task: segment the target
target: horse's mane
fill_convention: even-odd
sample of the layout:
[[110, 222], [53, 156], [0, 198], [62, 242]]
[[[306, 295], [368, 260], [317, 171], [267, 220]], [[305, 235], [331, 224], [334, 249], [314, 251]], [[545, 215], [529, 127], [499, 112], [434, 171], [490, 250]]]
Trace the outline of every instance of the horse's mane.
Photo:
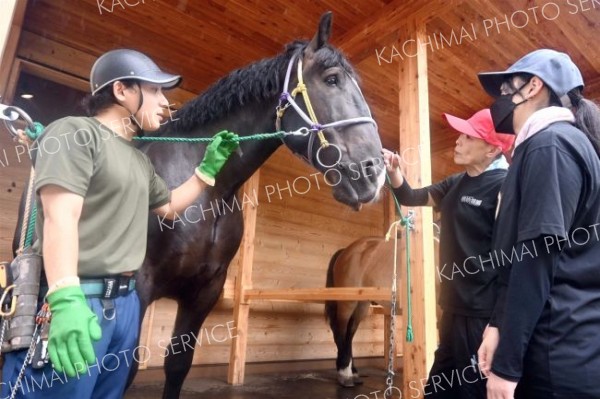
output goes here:
[[[175, 119], [163, 127], [162, 131], [175, 131], [179, 133], [189, 133], [196, 127], [224, 117], [234, 110], [251, 102], [266, 101], [279, 95], [282, 89], [288, 62], [294, 54], [302, 51], [308, 46], [308, 41], [295, 41], [286, 45], [284, 52], [272, 58], [260, 60], [245, 67], [235, 70], [212, 85], [204, 92], [186, 104], [174, 114]], [[356, 75], [351, 65], [340, 51], [326, 44], [315, 53], [316, 62], [327, 68], [340, 65], [352, 76]]]

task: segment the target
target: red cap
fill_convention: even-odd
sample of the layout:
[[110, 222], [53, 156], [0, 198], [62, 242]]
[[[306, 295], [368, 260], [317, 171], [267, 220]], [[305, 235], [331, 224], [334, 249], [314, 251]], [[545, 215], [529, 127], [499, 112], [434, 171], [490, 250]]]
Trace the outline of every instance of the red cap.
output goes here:
[[447, 114], [443, 114], [446, 118], [451, 127], [452, 127], [459, 132], [469, 136], [481, 139], [490, 144], [501, 148], [502, 152], [505, 153], [511, 148], [515, 139], [515, 135], [509, 134], [502, 134], [495, 131], [494, 125], [491, 117], [491, 113], [489, 109], [483, 109], [474, 114], [472, 117], [466, 120]]

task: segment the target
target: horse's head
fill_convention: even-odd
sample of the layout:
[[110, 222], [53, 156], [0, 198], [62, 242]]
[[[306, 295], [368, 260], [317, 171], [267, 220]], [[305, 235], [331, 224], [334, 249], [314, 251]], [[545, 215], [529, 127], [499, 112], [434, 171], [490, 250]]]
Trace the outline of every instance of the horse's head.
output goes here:
[[363, 203], [371, 202], [376, 199], [385, 179], [385, 171], [381, 155], [382, 148], [376, 125], [372, 119], [369, 108], [357, 84], [356, 77], [351, 65], [340, 51], [328, 44], [331, 27], [331, 13], [327, 13], [322, 16], [317, 32], [312, 40], [292, 57], [289, 64], [284, 91], [280, 102], [278, 124], [283, 130], [294, 131], [304, 127], [311, 130], [307, 136], [286, 136], [285, 143], [291, 150], [300, 155], [323, 174], [333, 189], [334, 197], [339, 201], [356, 209]]

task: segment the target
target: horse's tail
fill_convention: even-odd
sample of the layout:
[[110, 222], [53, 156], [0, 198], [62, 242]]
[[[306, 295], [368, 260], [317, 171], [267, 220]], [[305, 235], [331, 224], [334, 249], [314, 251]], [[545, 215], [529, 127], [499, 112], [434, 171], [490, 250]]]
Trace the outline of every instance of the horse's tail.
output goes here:
[[[335, 321], [337, 314], [337, 301], [325, 301], [325, 314], [326, 318], [329, 322], [331, 328], [337, 336], [336, 327]], [[334, 266], [337, 259], [344, 249], [344, 247], [334, 253], [330, 261], [327, 272], [326, 285], [327, 288], [334, 286]]]

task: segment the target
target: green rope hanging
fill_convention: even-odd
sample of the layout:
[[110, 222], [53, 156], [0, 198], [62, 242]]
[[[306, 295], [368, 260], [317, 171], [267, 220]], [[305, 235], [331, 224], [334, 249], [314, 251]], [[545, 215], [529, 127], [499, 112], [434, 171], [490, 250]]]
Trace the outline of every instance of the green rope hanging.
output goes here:
[[414, 338], [414, 334], [412, 322], [412, 306], [411, 283], [411, 270], [410, 247], [410, 229], [412, 228], [411, 219], [409, 216], [404, 216], [401, 210], [399, 202], [394, 194], [389, 175], [386, 174], [387, 180], [395, 203], [396, 211], [400, 219], [400, 224], [405, 227], [406, 233], [405, 235], [406, 239], [406, 249], [407, 281], [407, 317], [406, 340], [408, 342], [413, 342]]
[[24, 246], [24, 248], [29, 248], [32, 244], [33, 236], [35, 229], [36, 220], [37, 214], [37, 205], [35, 200], [34, 199], [32, 206], [31, 213], [27, 228], [27, 232], [25, 241]]

